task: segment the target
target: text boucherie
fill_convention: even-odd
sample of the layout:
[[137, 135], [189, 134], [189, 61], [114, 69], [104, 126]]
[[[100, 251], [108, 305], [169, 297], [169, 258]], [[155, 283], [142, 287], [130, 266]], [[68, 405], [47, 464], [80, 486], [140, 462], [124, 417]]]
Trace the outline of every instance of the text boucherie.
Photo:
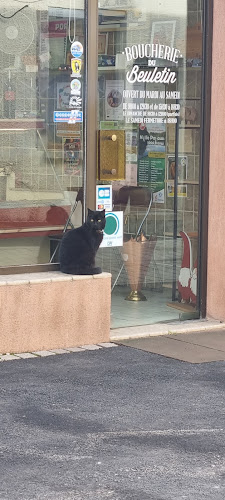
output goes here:
[[140, 59], [145, 58], [162, 59], [167, 60], [173, 62], [177, 64], [178, 62], [178, 58], [182, 56], [180, 50], [165, 45], [157, 44], [151, 44], [147, 43], [145, 44], [141, 44], [133, 45], [130, 47], [125, 47], [124, 51], [128, 62], [132, 60]]

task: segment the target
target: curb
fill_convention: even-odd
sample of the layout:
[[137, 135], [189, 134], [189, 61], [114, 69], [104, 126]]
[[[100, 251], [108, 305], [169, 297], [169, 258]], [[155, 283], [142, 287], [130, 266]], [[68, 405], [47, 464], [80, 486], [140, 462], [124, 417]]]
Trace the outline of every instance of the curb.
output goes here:
[[102, 350], [106, 348], [118, 347], [118, 345], [111, 342], [105, 342], [94, 345], [85, 345], [77, 347], [73, 347], [64, 349], [55, 349], [39, 351], [35, 351], [22, 353], [17, 353], [13, 354], [9, 353], [4, 354], [0, 354], [0, 361], [10, 361], [22, 359], [41, 358], [57, 355], [64, 354], [68, 354], [77, 352], [81, 352], [98, 350]]

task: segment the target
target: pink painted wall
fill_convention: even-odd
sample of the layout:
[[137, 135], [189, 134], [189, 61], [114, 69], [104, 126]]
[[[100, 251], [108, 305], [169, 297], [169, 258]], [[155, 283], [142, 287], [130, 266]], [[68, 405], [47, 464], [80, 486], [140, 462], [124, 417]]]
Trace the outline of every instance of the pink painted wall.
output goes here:
[[0, 339], [0, 353], [16, 353], [80, 346], [86, 344], [95, 344], [109, 341], [110, 325], [111, 293], [111, 275], [107, 273], [91, 276], [80, 276], [64, 275], [59, 272], [31, 274], [30, 275], [0, 276], [0, 310], [1, 316]]
[[209, 225], [208, 248], [208, 280], [207, 303], [207, 315], [217, 319], [225, 320], [225, 62], [225, 0], [214, 0], [213, 52], [212, 77], [212, 97], [211, 120], [210, 157], [209, 198]]

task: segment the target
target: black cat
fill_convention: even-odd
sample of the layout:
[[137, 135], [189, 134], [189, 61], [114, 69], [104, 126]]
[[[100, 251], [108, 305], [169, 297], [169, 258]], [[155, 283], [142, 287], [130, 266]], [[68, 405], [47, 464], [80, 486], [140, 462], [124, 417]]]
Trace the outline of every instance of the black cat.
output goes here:
[[68, 274], [85, 275], [100, 274], [102, 271], [100, 267], [95, 267], [95, 259], [96, 253], [103, 239], [103, 231], [106, 222], [105, 217], [105, 210], [101, 211], [93, 211], [88, 208], [88, 214], [86, 222], [81, 227], [68, 231], [63, 237], [61, 242], [59, 254], [60, 268], [61, 272]]

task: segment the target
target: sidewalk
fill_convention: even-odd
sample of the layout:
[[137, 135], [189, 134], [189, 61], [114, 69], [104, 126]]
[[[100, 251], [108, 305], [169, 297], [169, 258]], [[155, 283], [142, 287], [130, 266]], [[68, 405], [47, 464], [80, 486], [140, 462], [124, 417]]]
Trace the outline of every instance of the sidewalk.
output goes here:
[[224, 417], [225, 361], [197, 364], [191, 364], [130, 347], [118, 346], [113, 348], [104, 347], [67, 353], [0, 363], [0, 410], [1, 414], [0, 439], [0, 498], [4, 500], [210, 500], [225, 500], [225, 430]]
[[117, 341], [123, 339], [139, 338], [151, 336], [168, 335], [166, 334], [185, 333], [198, 332], [208, 330], [216, 330], [225, 329], [225, 323], [217, 320], [205, 319], [203, 320], [192, 320], [182, 321], [145, 325], [130, 327], [111, 329], [110, 336], [111, 341]]
[[219, 329], [215, 330], [203, 330], [199, 332], [189, 332], [166, 335], [152, 336], [144, 338], [117, 341], [122, 345], [128, 346], [182, 361], [196, 364], [217, 361], [225, 361], [225, 329]]

